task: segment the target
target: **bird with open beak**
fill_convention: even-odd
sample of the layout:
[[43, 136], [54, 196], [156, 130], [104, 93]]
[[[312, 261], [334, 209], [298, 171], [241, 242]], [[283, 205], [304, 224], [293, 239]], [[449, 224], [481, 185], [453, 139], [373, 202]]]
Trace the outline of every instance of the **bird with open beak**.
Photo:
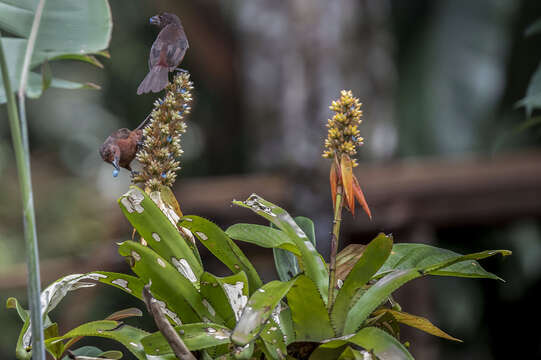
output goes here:
[[158, 92], [165, 88], [169, 80], [167, 75], [176, 69], [183, 59], [189, 46], [187, 38], [180, 20], [176, 15], [165, 12], [150, 18], [150, 23], [157, 26], [161, 29], [151, 48], [149, 59], [149, 72], [141, 83], [137, 90], [137, 95], [150, 92]]
[[130, 164], [135, 157], [140, 143], [141, 143], [143, 135], [142, 130], [138, 128], [132, 131], [126, 128], [121, 128], [111, 134], [100, 147], [99, 152], [104, 161], [112, 164], [114, 168], [112, 176], [117, 177], [121, 167], [126, 169], [133, 173]]

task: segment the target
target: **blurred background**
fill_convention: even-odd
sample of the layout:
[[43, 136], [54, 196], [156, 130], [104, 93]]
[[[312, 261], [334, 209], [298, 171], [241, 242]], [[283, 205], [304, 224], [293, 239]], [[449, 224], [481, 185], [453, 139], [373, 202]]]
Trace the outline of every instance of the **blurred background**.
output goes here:
[[[525, 325], [538, 323], [537, 299], [541, 285], [541, 125], [527, 126], [525, 110], [516, 106], [541, 60], [541, 35], [525, 37], [525, 29], [541, 16], [540, 0], [412, 0], [408, 1], [358, 0], [143, 1], [111, 0], [114, 24], [109, 60], [104, 59], [104, 70], [65, 61], [52, 64], [56, 77], [96, 82], [102, 90], [63, 91], [50, 88], [40, 99], [28, 102], [29, 124], [43, 287], [63, 275], [98, 269], [129, 272], [114, 243], [131, 237], [131, 230], [116, 204], [116, 198], [128, 189], [129, 175], [125, 172], [113, 179], [111, 166], [100, 160], [97, 148], [112, 131], [121, 127], [135, 128], [151, 110], [155, 95], [136, 96], [135, 91], [147, 72], [148, 51], [158, 31], [148, 24], [148, 17], [165, 10], [179, 14], [191, 44], [181, 68], [189, 70], [195, 87], [193, 109], [183, 141], [183, 168], [174, 189], [184, 213], [206, 216], [225, 228], [236, 222], [262, 222], [247, 210], [231, 207], [231, 199], [243, 199], [254, 192], [298, 215], [314, 219], [319, 250], [327, 256], [332, 213], [328, 181], [329, 161], [321, 158], [330, 101], [337, 98], [341, 89], [350, 89], [363, 103], [364, 121], [360, 128], [364, 141], [356, 173], [374, 215], [372, 223], [362, 214], [344, 214], [342, 245], [368, 242], [379, 232], [393, 233], [396, 242], [422, 242], [464, 253], [500, 248], [513, 250], [512, 257], [490, 259], [481, 264], [507, 282], [434, 277], [414, 281], [398, 292], [397, 298], [405, 310], [425, 317], [465, 343], [454, 343], [405, 328], [401, 340], [412, 342], [411, 353], [419, 359], [506, 359], [519, 353], [541, 358], [541, 334]], [[20, 199], [5, 107], [0, 112], [0, 301], [16, 295], [26, 306], [24, 251]], [[85, 321], [101, 319], [119, 309], [143, 305], [114, 289], [99, 287], [72, 292], [52, 314], [63, 332]], [[0, 359], [12, 359], [21, 324], [15, 311], [0, 310]], [[242, 246], [266, 281], [276, 278], [271, 252], [254, 247]], [[226, 273], [208, 252], [203, 251], [205, 267], [216, 274]], [[154, 329], [148, 318], [145, 329]]]

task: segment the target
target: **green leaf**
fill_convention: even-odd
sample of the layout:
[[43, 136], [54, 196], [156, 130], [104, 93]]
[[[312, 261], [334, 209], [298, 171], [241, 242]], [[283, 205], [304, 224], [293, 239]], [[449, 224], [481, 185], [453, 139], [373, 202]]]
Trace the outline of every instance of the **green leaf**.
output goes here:
[[375, 284], [370, 287], [350, 309], [346, 318], [343, 334], [350, 334], [356, 332], [361, 326], [368, 316], [382, 303], [386, 300], [391, 293], [404, 284], [409, 281], [422, 276], [422, 273], [416, 269], [410, 269], [408, 270], [401, 270], [392, 272], [381, 279]]
[[415, 328], [435, 336], [458, 342], [462, 342], [462, 340], [455, 338], [443, 331], [437, 327], [427, 319], [423, 317], [418, 316], [403, 312], [389, 309], [383, 309], [375, 312], [374, 315], [379, 315], [384, 313], [388, 313], [392, 315], [398, 322]]
[[82, 336], [86, 336], [99, 337], [111, 339], [121, 343], [140, 360], [147, 360], [141, 343], [141, 339], [147, 336], [147, 332], [125, 324], [121, 322], [108, 320], [100, 320], [86, 323], [78, 327], [59, 337], [48, 339], [44, 342], [49, 345], [62, 340]]
[[521, 107], [525, 107], [526, 111], [527, 117], [531, 117], [533, 110], [536, 109], [541, 108], [541, 62], [537, 68], [531, 79], [526, 92], [526, 96], [524, 98], [517, 102], [516, 106]]
[[282, 332], [285, 337], [285, 342], [286, 346], [294, 342], [295, 342], [295, 335], [291, 310], [289, 307], [283, 308], [282, 305], [280, 311], [278, 315], [278, 323]]
[[[64, 345], [62, 342], [58, 342], [47, 346], [47, 351], [48, 351], [53, 355], [55, 359], [59, 358], [62, 354], [64, 350]], [[59, 335], [58, 330], [58, 325], [57, 323], [53, 323], [48, 327], [44, 330], [44, 339], [46, 340], [50, 338], [56, 337]]]
[[52, 80], [52, 71], [48, 61], [45, 61], [42, 65], [42, 83], [43, 81], [42, 87], [42, 91], [44, 91], [51, 86]]
[[347, 346], [348, 342], [340, 339], [336, 339], [325, 343], [317, 347], [312, 353], [309, 358], [309, 360], [322, 360], [337, 359]]
[[226, 325], [230, 328], [234, 328], [238, 319], [239, 319], [245, 306], [248, 301], [249, 292], [248, 280], [245, 273], [242, 271], [231, 276], [221, 278], [206, 272], [201, 276], [201, 294], [210, 304], [215, 310], [224, 320]]
[[172, 308], [173, 310], [183, 323], [188, 323], [197, 322], [205, 319], [221, 323], [223, 320], [214, 311], [206, 307], [203, 303], [203, 299], [191, 281], [182, 275], [170, 264], [151, 249], [138, 243], [131, 241], [124, 241], [119, 248], [119, 253], [129, 259], [132, 269], [141, 279], [146, 284], [151, 282], [150, 291], [165, 302], [166, 306]]
[[[295, 247], [295, 252], [293, 253], [286, 251], [288, 249], [277, 248], [273, 250], [274, 259], [277, 272], [281, 281], [288, 281], [290, 280], [302, 272], [297, 256], [301, 256], [297, 247], [293, 244]], [[315, 247], [316, 244], [315, 239], [315, 234], [314, 225], [311, 219], [304, 217], [296, 217], [294, 220], [303, 231]], [[289, 241], [293, 242], [289, 238]]]
[[129, 294], [141, 300], [142, 300], [142, 294], [144, 283], [137, 277], [121, 273], [98, 271], [92, 272], [100, 275], [98, 282], [110, 285], [120, 289]]
[[239, 360], [248, 360], [252, 359], [252, 357], [254, 350], [254, 343], [250, 343], [245, 346], [241, 347], [239, 346], [234, 349], [233, 354], [234, 359]]
[[129, 191], [118, 200], [121, 209], [128, 220], [132, 225], [145, 240], [147, 244], [159, 254], [159, 255], [176, 268], [179, 273], [197, 286], [198, 280], [203, 271], [202, 265], [186, 241], [180, 234], [178, 229], [147, 194], [139, 188], [132, 186]]
[[[189, 350], [194, 351], [230, 343], [230, 330], [223, 326], [211, 323], [193, 323], [175, 327], [175, 329]], [[141, 342], [144, 347], [146, 354], [153, 356], [171, 353], [173, 352], [167, 341], [160, 332], [155, 332], [143, 338]]]
[[234, 204], [248, 208], [265, 218], [287, 234], [293, 241], [301, 253], [302, 261], [305, 273], [316, 285], [325, 303], [327, 303], [328, 291], [328, 274], [326, 265], [308, 237], [285, 210], [267, 201], [253, 193], [245, 202], [233, 201]]
[[[462, 256], [462, 255], [452, 251], [423, 244], [395, 244], [389, 257], [385, 263], [378, 272], [375, 277], [380, 277], [394, 270], [403, 270], [416, 268], [421, 269], [425, 269], [448, 261], [453, 262]], [[478, 262], [473, 261], [465, 261], [453, 264], [440, 269], [431, 271], [430, 275], [451, 276], [473, 278], [485, 278], [502, 280], [499, 277], [483, 269]]]
[[290, 308], [295, 332], [296, 341], [310, 341], [315, 342], [334, 337], [335, 334], [330, 322], [329, 315], [325, 305], [313, 281], [304, 275], [299, 275], [287, 295], [288, 304]]
[[391, 237], [381, 233], [367, 245], [362, 255], [356, 263], [348, 275], [339, 291], [332, 308], [331, 317], [334, 327], [338, 334], [342, 334], [344, 328], [346, 317], [353, 302], [357, 300], [360, 293], [365, 285], [387, 260], [393, 246], [393, 241]]
[[[42, 16], [34, 52], [31, 61], [32, 68], [46, 61], [68, 55], [77, 56], [84, 56], [85, 54], [100, 53], [108, 47], [112, 30], [112, 21], [111, 12], [107, 0], [79, 0], [75, 3], [70, 0], [56, 0], [46, 2]], [[2, 40], [7, 59], [12, 87], [15, 92], [19, 86], [19, 78], [21, 73], [24, 56], [37, 2], [32, 0], [0, 0], [0, 28], [20, 38], [6, 38]], [[41, 76], [31, 72], [30, 77], [37, 76], [39, 80], [31, 87], [29, 86], [27, 93], [29, 97], [36, 97], [40, 95], [43, 87]], [[0, 86], [0, 103], [6, 102], [3, 86]], [[51, 84], [55, 88], [54, 78]], [[81, 88], [84, 84], [79, 84]]]
[[363, 354], [358, 350], [356, 350], [348, 346], [340, 355], [337, 360], [363, 360], [364, 358]]
[[349, 342], [362, 347], [368, 351], [374, 353], [380, 360], [415, 360], [404, 346], [395, 338], [384, 331], [374, 327], [367, 327], [362, 329], [347, 341]]
[[[441, 270], [445, 272], [452, 265], [470, 260], [479, 260], [493, 256], [499, 254], [503, 256], [508, 256], [512, 254], [512, 252], [508, 250], [488, 250], [480, 252], [459, 256], [441, 262], [441, 263], [426, 267], [423, 270], [425, 273], [430, 275], [438, 273]], [[471, 266], [476, 266], [475, 262], [470, 262]]]
[[301, 255], [295, 244], [287, 234], [280, 230], [262, 225], [238, 223], [231, 226], [226, 230], [226, 234], [232, 239], [250, 243], [267, 248], [278, 248], [283, 249], [300, 256]]
[[[102, 354], [104, 352], [103, 351], [96, 347], [92, 346], [83, 346], [81, 347], [71, 351], [75, 356], [79, 356], [96, 357]], [[71, 360], [68, 355], [67, 355], [62, 358], [62, 360]]]
[[302, 273], [297, 257], [292, 253], [288, 251], [278, 248], [272, 250], [275, 264], [275, 268], [279, 278], [282, 281], [288, 281], [292, 279], [298, 275]]
[[284, 359], [287, 354], [287, 350], [286, 345], [284, 342], [284, 336], [278, 324], [271, 318], [261, 331], [260, 337], [265, 347], [270, 358], [275, 359]]
[[208, 250], [221, 261], [234, 273], [244, 271], [249, 280], [249, 290], [251, 294], [262, 285], [262, 282], [253, 266], [248, 259], [240, 249], [226, 234], [226, 233], [215, 224], [208, 220], [197, 216], [191, 215], [182, 217], [181, 226], [190, 230]]
[[115, 350], [110, 350], [112, 351], [106, 351], [99, 354], [99, 358], [107, 359], [116, 360], [122, 359], [123, 355], [123, 353], [119, 351]]
[[288, 282], [272, 281], [264, 285], [253, 293], [244, 309], [243, 313], [236, 326], [232, 335], [233, 342], [240, 345], [245, 345], [251, 342], [261, 330], [267, 320], [280, 301], [288, 292], [296, 280], [292, 280]]
[[16, 309], [17, 312], [22, 321], [25, 322], [29, 319], [29, 315], [27, 311], [23, 308], [22, 307], [16, 298], [12, 297], [11, 297], [7, 299], [6, 304], [6, 308], [9, 309]]

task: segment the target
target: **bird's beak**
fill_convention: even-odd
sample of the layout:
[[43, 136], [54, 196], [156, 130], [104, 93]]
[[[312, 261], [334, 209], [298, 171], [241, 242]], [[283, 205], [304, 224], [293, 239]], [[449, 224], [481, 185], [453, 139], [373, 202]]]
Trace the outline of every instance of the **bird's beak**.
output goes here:
[[120, 170], [119, 167], [119, 158], [118, 156], [114, 156], [114, 160], [113, 158], [112, 164], [115, 168], [116, 170]]
[[156, 16], [151, 17], [149, 21], [150, 21], [150, 24], [158, 26], [160, 25], [160, 19], [158, 15], [154, 15]]

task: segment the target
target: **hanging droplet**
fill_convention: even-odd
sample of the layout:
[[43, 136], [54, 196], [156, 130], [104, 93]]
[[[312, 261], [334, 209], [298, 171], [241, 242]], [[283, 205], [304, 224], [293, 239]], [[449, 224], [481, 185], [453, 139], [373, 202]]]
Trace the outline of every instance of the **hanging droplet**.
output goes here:
[[119, 172], [119, 170], [115, 168], [114, 170], [113, 168], [112, 176], [116, 178], [118, 176]]

